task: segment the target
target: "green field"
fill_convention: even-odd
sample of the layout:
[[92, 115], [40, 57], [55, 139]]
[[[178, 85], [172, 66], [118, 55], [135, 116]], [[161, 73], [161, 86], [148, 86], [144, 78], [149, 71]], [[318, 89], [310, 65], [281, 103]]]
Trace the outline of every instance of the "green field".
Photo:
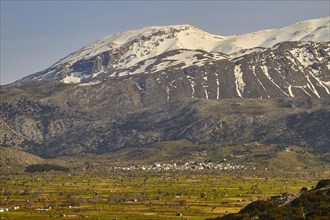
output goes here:
[[[297, 193], [304, 185], [310, 189], [319, 180], [314, 177], [307, 178], [303, 177], [289, 177], [273, 178], [258, 174], [265, 177], [256, 177], [252, 174], [244, 175], [238, 172], [199, 173], [193, 172], [188, 173], [180, 172], [137, 172], [115, 172], [105, 175], [93, 175], [93, 173], [65, 173], [55, 172], [24, 175], [1, 176], [0, 185], [0, 208], [9, 208], [8, 212], [0, 212], [0, 219], [52, 219], [56, 218], [69, 219], [204, 219], [238, 211], [252, 201], [269, 198], [271, 196], [286, 193]], [[35, 209], [51, 207], [51, 210], [37, 210]], [[16, 206], [20, 206], [16, 211], [12, 208]]]

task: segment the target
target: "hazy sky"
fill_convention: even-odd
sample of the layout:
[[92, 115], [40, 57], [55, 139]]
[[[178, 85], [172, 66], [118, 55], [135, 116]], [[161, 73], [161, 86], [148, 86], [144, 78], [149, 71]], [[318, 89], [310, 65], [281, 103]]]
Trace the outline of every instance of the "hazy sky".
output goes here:
[[328, 0], [322, 1], [313, 0], [309, 1], [269, 1], [246, 1], [219, 1], [128, 1], [29, 1], [1, 0], [1, 76], [0, 81], [2, 85], [12, 82], [27, 75], [43, 70], [67, 55], [96, 40], [113, 33], [155, 25], [191, 24], [209, 32], [222, 35], [238, 34], [264, 29], [281, 27], [304, 20], [329, 16], [330, 5]]

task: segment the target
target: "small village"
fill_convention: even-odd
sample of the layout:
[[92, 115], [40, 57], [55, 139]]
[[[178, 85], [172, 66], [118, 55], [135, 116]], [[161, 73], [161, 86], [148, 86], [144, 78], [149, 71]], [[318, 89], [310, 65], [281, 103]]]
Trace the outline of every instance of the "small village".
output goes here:
[[137, 171], [135, 170], [144, 171], [193, 171], [214, 170], [242, 170], [247, 169], [245, 166], [228, 163], [223, 163], [201, 162], [189, 161], [191, 162], [179, 163], [162, 163], [158, 162], [154, 163], [151, 165], [139, 165], [119, 166], [109, 167], [110, 170], [127, 171]]

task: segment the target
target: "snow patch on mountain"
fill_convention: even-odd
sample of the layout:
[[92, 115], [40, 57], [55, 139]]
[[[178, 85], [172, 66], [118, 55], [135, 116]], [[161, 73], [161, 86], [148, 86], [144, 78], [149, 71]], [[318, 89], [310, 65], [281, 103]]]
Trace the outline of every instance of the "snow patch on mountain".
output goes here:
[[243, 49], [256, 48], [256, 47], [269, 48], [281, 42], [290, 41], [302, 41], [325, 42], [330, 41], [330, 17], [325, 18], [316, 19], [299, 22], [289, 26], [277, 29], [263, 30], [251, 33], [235, 36], [229, 36], [220, 43], [213, 51], [218, 51], [227, 54], [231, 54], [239, 51]]
[[243, 91], [244, 93], [245, 83], [243, 79], [243, 74], [240, 66], [242, 65], [237, 65], [236, 67], [235, 65], [234, 72], [235, 78], [236, 90], [239, 97], [243, 97], [242, 96]]
[[71, 76], [67, 76], [61, 81], [67, 84], [75, 83], [79, 83], [81, 82], [81, 78], [78, 77], [74, 75], [69, 75]]

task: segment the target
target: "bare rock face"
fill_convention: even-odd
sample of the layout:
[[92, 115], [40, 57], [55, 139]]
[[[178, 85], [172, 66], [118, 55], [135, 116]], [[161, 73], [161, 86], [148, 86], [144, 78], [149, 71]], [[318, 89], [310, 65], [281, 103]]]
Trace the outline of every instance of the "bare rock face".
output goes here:
[[81, 119], [87, 118], [83, 113], [68, 111], [66, 112], [61, 110], [57, 107], [41, 104], [38, 102], [24, 98], [10, 103], [1, 103], [0, 107], [1, 111], [1, 132], [2, 136], [0, 144], [5, 147], [11, 147], [20, 146], [27, 150], [31, 148], [44, 145], [49, 139], [54, 138], [71, 129], [77, 124], [79, 124]]
[[0, 141], [1, 141], [0, 143], [2, 147], [17, 146], [21, 146], [23, 143], [25, 139], [22, 135], [13, 129], [1, 118], [0, 121], [1, 128]]

